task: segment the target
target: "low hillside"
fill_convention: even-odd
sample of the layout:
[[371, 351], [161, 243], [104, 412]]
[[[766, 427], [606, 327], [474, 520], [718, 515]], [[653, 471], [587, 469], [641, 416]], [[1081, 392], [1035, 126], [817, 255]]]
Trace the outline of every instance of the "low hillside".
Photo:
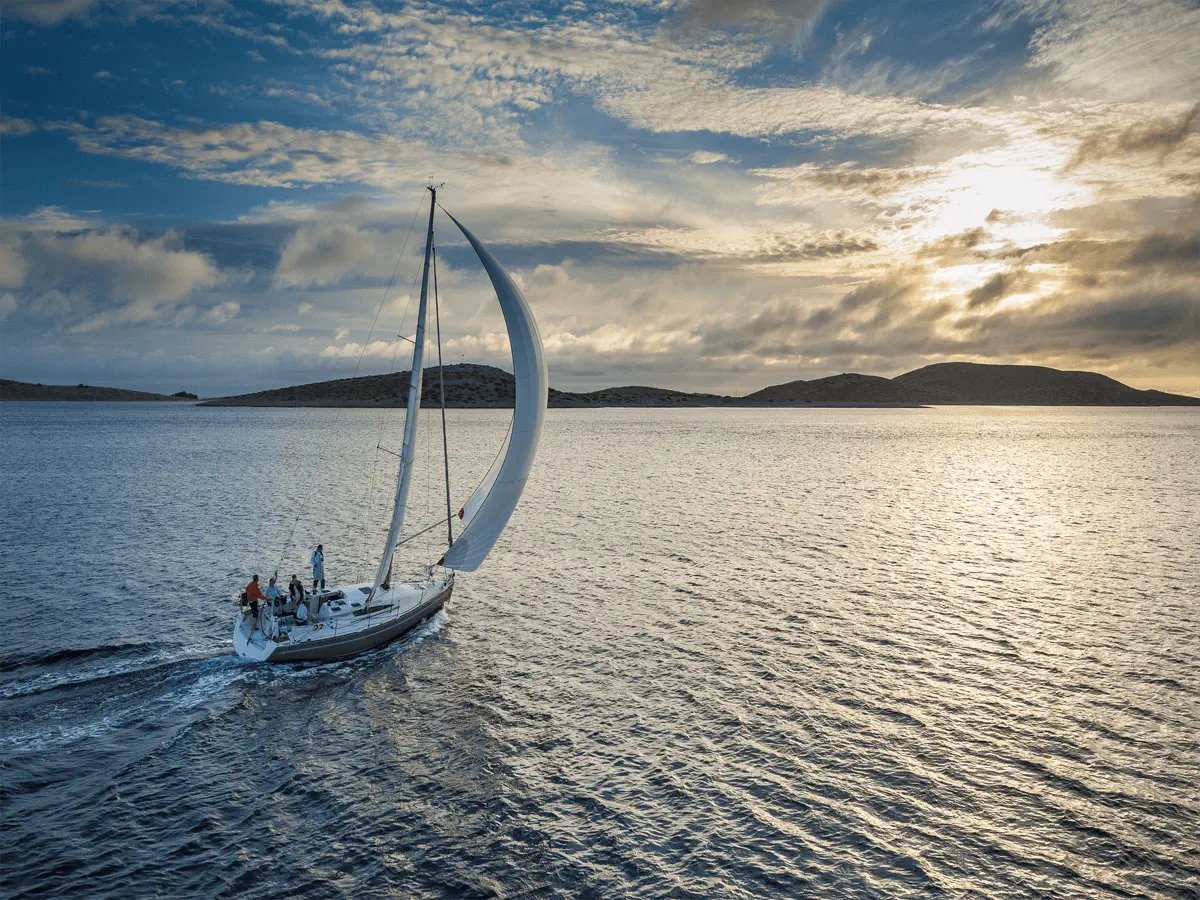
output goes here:
[[591, 392], [575, 393], [551, 391], [550, 406], [573, 407], [622, 407], [643, 406], [647, 407], [714, 406], [727, 402], [728, 398], [712, 394], [682, 392], [674, 390], [641, 386], [624, 386], [607, 388]]
[[[409, 372], [385, 374], [318, 382], [215, 399], [199, 404], [203, 406], [320, 407], [402, 407], [406, 405], [409, 386]], [[497, 367], [476, 364], [454, 364], [444, 368], [446, 402], [448, 407], [457, 408], [481, 407], [512, 407], [515, 395], [513, 376]], [[440, 384], [437, 367], [425, 369], [422, 390], [422, 406], [440, 406]]]
[[852, 373], [847, 373], [809, 381], [799, 380], [765, 388], [746, 396], [745, 401], [768, 403], [810, 403], [817, 402], [910, 404], [914, 402], [911, 395], [895, 385], [891, 380], [882, 377]]
[[1110, 405], [1123, 406], [1200, 405], [1200, 399], [1150, 390], [1138, 390], [1106, 376], [1091, 372], [1059, 370], [1040, 366], [975, 364], [971, 363], [940, 363], [927, 366], [898, 376], [890, 381], [901, 391], [923, 403], [998, 405]]
[[0, 401], [172, 401], [197, 400], [196, 395], [183, 392], [173, 396], [156, 393], [87, 385], [47, 385], [0, 379]]

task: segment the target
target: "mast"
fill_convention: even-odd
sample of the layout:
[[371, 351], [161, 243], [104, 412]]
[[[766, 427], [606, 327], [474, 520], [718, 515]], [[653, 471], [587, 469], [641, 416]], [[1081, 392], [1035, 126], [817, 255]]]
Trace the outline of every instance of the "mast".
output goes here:
[[404, 521], [415, 455], [416, 427], [420, 407], [423, 379], [423, 366], [430, 267], [434, 236], [434, 214], [436, 207], [436, 186], [430, 185], [431, 204], [428, 223], [419, 303], [411, 367], [406, 416], [394, 509], [391, 523], [375, 578], [364, 607], [369, 608], [371, 601], [382, 584], [390, 582], [391, 563]]

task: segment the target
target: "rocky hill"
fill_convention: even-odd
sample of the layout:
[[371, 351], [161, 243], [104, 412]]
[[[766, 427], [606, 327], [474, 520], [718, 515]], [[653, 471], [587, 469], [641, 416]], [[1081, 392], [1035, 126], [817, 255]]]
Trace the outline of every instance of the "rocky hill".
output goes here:
[[809, 381], [796, 381], [769, 387], [747, 396], [746, 401], [770, 405], [833, 402], [933, 405], [1092, 405], [1129, 406], [1200, 405], [1200, 398], [1132, 388], [1106, 376], [1088, 372], [1057, 370], [1049, 367], [963, 363], [937, 363], [889, 379], [851, 373]]
[[180, 392], [172, 396], [163, 394], [81, 384], [75, 385], [50, 385], [27, 383], [0, 378], [0, 401], [164, 401], [197, 400], [197, 395]]
[[[406, 405], [409, 386], [409, 372], [385, 374], [318, 382], [209, 400], [198, 405], [207, 406], [312, 407], [402, 407]], [[444, 374], [447, 407], [456, 408], [471, 407], [496, 408], [512, 407], [514, 398], [514, 380], [512, 375], [496, 367], [474, 364], [456, 364], [445, 367]], [[440, 404], [438, 369], [434, 367], [425, 369], [422, 393], [422, 406], [435, 406]]]
[[1018, 405], [1114, 405], [1123, 406], [1200, 405], [1200, 399], [1150, 390], [1138, 390], [1106, 376], [1091, 372], [1059, 370], [1047, 367], [1020, 365], [986, 365], [967, 363], [938, 363], [909, 372], [890, 380], [898, 391], [924, 403], [937, 404]]
[[808, 381], [800, 380], [771, 386], [750, 394], [743, 399], [749, 403], [825, 403], [832, 402], [886, 404], [915, 404], [911, 395], [885, 377], [847, 373]]

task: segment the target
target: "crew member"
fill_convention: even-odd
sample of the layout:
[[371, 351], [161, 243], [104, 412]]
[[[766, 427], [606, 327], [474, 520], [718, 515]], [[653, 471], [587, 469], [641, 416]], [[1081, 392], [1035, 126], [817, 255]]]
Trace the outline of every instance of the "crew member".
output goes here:
[[302, 582], [298, 579], [297, 575], [293, 574], [289, 586], [289, 595], [291, 611], [295, 611], [301, 601], [305, 599], [306, 592]]
[[265, 598], [271, 602], [275, 614], [280, 615], [283, 611], [284, 595], [282, 590], [277, 584], [277, 577], [273, 576], [269, 579], [269, 584], [265, 592]]
[[318, 588], [318, 584], [323, 591], [325, 587], [324, 557], [322, 544], [318, 544], [317, 548], [313, 553], [311, 559], [311, 565], [313, 572], [313, 588], [314, 592]]
[[249, 584], [245, 587], [244, 592], [245, 599], [249, 602], [252, 614], [257, 623], [260, 602], [266, 603], [266, 598], [263, 593], [259, 583], [259, 575], [255, 574]]

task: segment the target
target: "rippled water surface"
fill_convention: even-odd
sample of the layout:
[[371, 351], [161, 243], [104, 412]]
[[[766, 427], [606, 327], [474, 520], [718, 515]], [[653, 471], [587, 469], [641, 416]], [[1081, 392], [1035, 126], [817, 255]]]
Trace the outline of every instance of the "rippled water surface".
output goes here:
[[[7, 628], [0, 658], [1, 890], [13, 897], [755, 896], [1193, 897], [1200, 878], [1196, 824], [1200, 819], [1200, 415], [1191, 410], [1049, 409], [551, 411], [535, 475], [504, 539], [482, 570], [462, 576], [446, 611], [402, 641], [346, 663], [292, 667], [245, 666], [230, 655], [231, 595], [253, 571], [293, 573], [318, 539], [326, 545], [331, 578], [361, 578], [379, 550], [395, 458], [402, 416], [393, 411], [247, 410], [132, 404], [0, 404], [0, 581]], [[450, 412], [456, 502], [486, 469], [509, 421], [503, 411]], [[412, 516], [421, 525], [438, 517], [437, 473], [427, 466]], [[413, 545], [412, 566], [438, 551]]]

